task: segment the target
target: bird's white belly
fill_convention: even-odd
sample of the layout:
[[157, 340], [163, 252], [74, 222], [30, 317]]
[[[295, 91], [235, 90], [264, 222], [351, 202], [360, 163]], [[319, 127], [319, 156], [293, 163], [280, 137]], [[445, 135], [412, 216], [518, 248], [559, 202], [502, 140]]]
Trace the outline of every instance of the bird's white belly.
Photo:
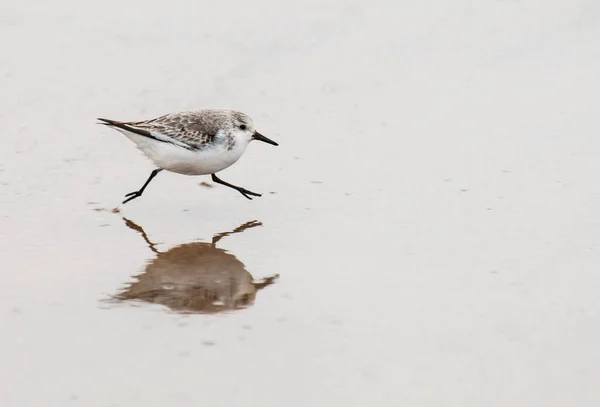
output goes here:
[[234, 164], [241, 156], [245, 150], [245, 146], [239, 144], [229, 151], [224, 144], [217, 145], [200, 150], [188, 150], [175, 145], [154, 140], [132, 133], [127, 132], [126, 135], [137, 145], [140, 150], [160, 168], [177, 173], [188, 175], [201, 175], [212, 174], [222, 170]]

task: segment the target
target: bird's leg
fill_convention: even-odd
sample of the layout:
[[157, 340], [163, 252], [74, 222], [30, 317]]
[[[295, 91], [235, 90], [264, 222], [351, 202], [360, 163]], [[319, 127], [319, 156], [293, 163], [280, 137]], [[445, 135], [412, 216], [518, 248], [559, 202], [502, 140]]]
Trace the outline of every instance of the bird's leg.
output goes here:
[[127, 199], [123, 201], [123, 205], [130, 201], [142, 195], [145, 189], [151, 181], [162, 169], [159, 168], [152, 171], [149, 177], [145, 183], [140, 190], [126, 194]]
[[224, 185], [236, 190], [242, 194], [246, 198], [251, 200], [253, 198], [249, 195], [260, 197], [262, 195], [248, 190], [244, 188], [233, 185], [224, 181], [219, 178], [214, 173], [211, 175], [213, 182]]

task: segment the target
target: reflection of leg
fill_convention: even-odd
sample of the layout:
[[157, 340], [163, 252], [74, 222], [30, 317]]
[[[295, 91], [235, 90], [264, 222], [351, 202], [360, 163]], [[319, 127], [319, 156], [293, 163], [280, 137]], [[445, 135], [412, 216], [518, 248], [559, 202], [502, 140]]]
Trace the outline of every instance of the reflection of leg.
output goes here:
[[264, 288], [269, 285], [273, 284], [279, 277], [279, 274], [275, 274], [275, 275], [261, 279], [260, 281], [256, 281], [252, 283], [256, 289], [258, 291]]
[[140, 190], [126, 194], [127, 199], [123, 201], [123, 205], [124, 204], [136, 198], [141, 196], [148, 185], [151, 181], [162, 169], [156, 169], [151, 172], [151, 173], [149, 177], [145, 183]]
[[258, 221], [254, 220], [246, 223], [242, 225], [230, 232], [226, 232], [217, 234], [213, 237], [212, 242], [213, 246], [214, 245], [224, 237], [229, 236], [236, 233], [240, 233], [248, 229], [259, 226], [262, 226], [262, 223]]
[[234, 185], [224, 181], [217, 177], [216, 174], [212, 174], [211, 177], [213, 181], [214, 182], [231, 188], [236, 190], [242, 194], [245, 197], [250, 200], [253, 198], [249, 195], [260, 197], [262, 195], [248, 190], [244, 188], [237, 186]]
[[123, 220], [125, 221], [127, 227], [141, 234], [143, 238], [153, 252], [158, 254], [160, 252], [155, 248], [155, 244], [150, 241], [146, 233], [143, 229], [143, 228], [138, 225], [132, 221], [124, 217], [123, 216]]

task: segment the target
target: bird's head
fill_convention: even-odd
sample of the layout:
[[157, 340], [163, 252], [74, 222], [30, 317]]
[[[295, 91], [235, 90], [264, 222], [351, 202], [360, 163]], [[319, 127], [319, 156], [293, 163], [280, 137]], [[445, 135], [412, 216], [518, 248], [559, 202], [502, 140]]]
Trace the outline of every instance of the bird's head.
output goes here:
[[247, 115], [243, 113], [239, 112], [232, 112], [233, 132], [236, 138], [244, 140], [248, 143], [253, 140], [258, 140], [273, 145], [278, 146], [278, 143], [264, 136], [255, 130], [253, 122], [251, 118]]

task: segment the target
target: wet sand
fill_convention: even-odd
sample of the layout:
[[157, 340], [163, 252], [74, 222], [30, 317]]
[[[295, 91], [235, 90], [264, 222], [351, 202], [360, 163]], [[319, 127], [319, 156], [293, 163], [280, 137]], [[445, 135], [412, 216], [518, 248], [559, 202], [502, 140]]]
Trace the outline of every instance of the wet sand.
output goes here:
[[[600, 258], [600, 151], [597, 96], [600, 92], [600, 7], [591, 1], [402, 2], [314, 1], [287, 4], [266, 0], [235, 4], [176, 1], [168, 3], [106, 1], [95, 6], [66, 1], [21, 3], [11, 0], [0, 5], [0, 322], [0, 403], [4, 406], [332, 406], [599, 406]], [[210, 178], [161, 173], [140, 198], [120, 206], [124, 194], [138, 189], [153, 168], [127, 138], [94, 123], [97, 116], [136, 121], [176, 110], [226, 106], [250, 113], [260, 132], [280, 143], [279, 148], [254, 142], [237, 165], [219, 174], [225, 180], [265, 194], [251, 202], [226, 187], [212, 186]]]

